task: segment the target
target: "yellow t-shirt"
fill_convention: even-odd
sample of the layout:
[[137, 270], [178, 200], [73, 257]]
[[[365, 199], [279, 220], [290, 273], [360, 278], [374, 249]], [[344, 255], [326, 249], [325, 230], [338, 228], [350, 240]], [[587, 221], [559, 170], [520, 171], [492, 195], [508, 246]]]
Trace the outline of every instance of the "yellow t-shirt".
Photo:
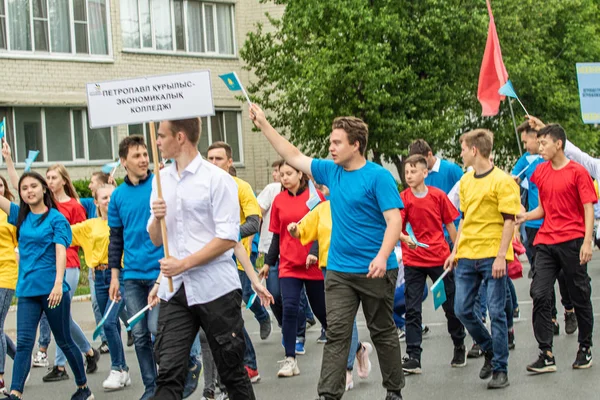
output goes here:
[[298, 226], [298, 231], [302, 245], [306, 245], [311, 242], [318, 240], [319, 250], [319, 268], [327, 268], [328, 253], [329, 251], [332, 226], [332, 222], [330, 202], [326, 201], [321, 203], [307, 214]]
[[[260, 207], [251, 186], [247, 182], [236, 177], [233, 177], [238, 187], [238, 195], [240, 207], [240, 224], [246, 223], [246, 217], [252, 215], [257, 215], [262, 218]], [[249, 257], [251, 253], [252, 242], [254, 235], [249, 235], [251, 236], [242, 239], [241, 241]], [[243, 268], [238, 260], [237, 264], [239, 270], [243, 271]]]
[[[459, 240], [457, 252], [457, 259], [463, 258], [472, 259], [495, 258], [499, 250], [504, 223], [503, 214], [517, 215], [520, 211], [520, 202], [519, 187], [510, 176], [495, 166], [489, 174], [481, 178], [474, 178], [474, 171], [468, 172], [463, 176], [460, 182], [460, 207], [464, 215], [463, 227]], [[514, 258], [514, 254], [511, 241], [506, 256], [506, 260], [511, 262]]]
[[18, 245], [15, 226], [7, 222], [8, 215], [4, 211], [0, 210], [0, 288], [15, 290], [18, 278], [18, 267], [15, 253], [15, 249]]
[[83, 250], [86, 263], [91, 269], [101, 264], [108, 264], [108, 250], [110, 231], [107, 220], [99, 218], [93, 218], [71, 226], [73, 239], [72, 246], [80, 246]]

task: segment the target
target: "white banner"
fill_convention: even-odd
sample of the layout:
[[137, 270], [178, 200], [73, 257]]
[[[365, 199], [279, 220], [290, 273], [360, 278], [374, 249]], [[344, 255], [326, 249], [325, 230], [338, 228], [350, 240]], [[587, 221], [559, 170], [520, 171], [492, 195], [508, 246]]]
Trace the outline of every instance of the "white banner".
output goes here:
[[92, 83], [86, 85], [87, 92], [89, 123], [90, 128], [99, 128], [120, 125], [143, 123], [151, 121], [171, 120], [214, 115], [214, 109], [210, 76], [210, 71], [198, 71], [186, 73], [146, 77], [123, 80]]

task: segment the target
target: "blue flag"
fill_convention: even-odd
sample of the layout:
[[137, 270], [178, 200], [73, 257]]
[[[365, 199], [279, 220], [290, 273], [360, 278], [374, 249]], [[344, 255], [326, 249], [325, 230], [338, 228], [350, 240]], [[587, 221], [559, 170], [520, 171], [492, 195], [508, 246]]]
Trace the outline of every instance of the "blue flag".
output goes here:
[[406, 228], [406, 230], [410, 238], [415, 244], [416, 246], [424, 248], [429, 248], [429, 245], [422, 243], [418, 241], [410, 224], [411, 223], [407, 223]]
[[5, 124], [5, 118], [3, 118], [3, 119], [0, 123], [0, 139], [4, 138], [5, 136], [5, 129], [6, 131]]
[[242, 90], [242, 86], [235, 72], [231, 72], [223, 75], [219, 75], [219, 76], [224, 82], [230, 91], [240, 91]]
[[434, 309], [438, 309], [447, 299], [445, 291], [445, 285], [443, 280], [446, 275], [451, 271], [448, 269], [441, 275], [431, 287], [431, 291], [433, 296], [434, 305]]
[[321, 199], [318, 194], [317, 190], [312, 180], [308, 180], [309, 192], [309, 199], [306, 203], [306, 204], [309, 209], [309, 210], [313, 210], [321, 201]]
[[118, 161], [105, 164], [102, 168], [102, 172], [106, 174], [111, 174], [115, 168], [116, 169], [120, 164], [120, 160]]
[[28, 156], [25, 160], [25, 170], [23, 171], [27, 172], [31, 171], [31, 166], [39, 154], [40, 152], [37, 150], [29, 150]]
[[131, 331], [131, 330], [137, 323], [141, 321], [144, 317], [145, 312], [149, 310], [150, 306], [149, 304], [129, 319], [127, 322], [128, 325], [126, 329], [127, 331]]
[[249, 105], [251, 105], [251, 102], [247, 93], [237, 75], [236, 72], [230, 72], [230, 73], [219, 75], [230, 91], [242, 91]]
[[112, 300], [105, 314], [95, 329], [93, 333], [93, 340], [96, 340], [99, 335], [101, 334], [103, 326], [112, 309], [115, 304], [115, 300]]
[[518, 98], [518, 97], [510, 80], [508, 80], [498, 91], [499, 94], [514, 98]]

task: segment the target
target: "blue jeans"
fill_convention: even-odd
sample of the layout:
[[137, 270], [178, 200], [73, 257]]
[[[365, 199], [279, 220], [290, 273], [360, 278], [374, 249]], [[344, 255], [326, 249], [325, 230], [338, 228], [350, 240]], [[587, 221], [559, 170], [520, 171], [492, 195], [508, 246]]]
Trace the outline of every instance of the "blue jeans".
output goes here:
[[[455, 301], [455, 313], [473, 338], [486, 352], [493, 352], [492, 366], [495, 372], [507, 372], [508, 362], [508, 337], [507, 318], [505, 309], [507, 294], [507, 279], [506, 275], [499, 279], [493, 279], [492, 274], [492, 266], [495, 258], [475, 259], [460, 259], [455, 269], [456, 296]], [[481, 282], [487, 281], [486, 296], [492, 331], [491, 336], [476, 310], [477, 304], [476, 300]]]
[[[69, 316], [71, 331], [71, 336], [79, 348], [82, 353], [86, 354], [91, 350], [91, 346], [85, 335], [77, 323], [74, 321], [69, 312]], [[80, 272], [79, 268], [67, 268], [66, 270], [65, 279], [70, 288], [69, 292], [64, 294], [71, 300], [75, 293], [79, 280]], [[58, 345], [56, 349], [55, 365], [57, 366], [64, 367], [67, 361], [66, 356]]]
[[352, 371], [357, 353], [360, 344], [359, 339], [357, 326], [355, 318], [354, 322], [352, 334], [351, 344], [347, 362], [347, 370]]
[[51, 341], [51, 331], [45, 314], [42, 314], [39, 324], [39, 330], [40, 332], [38, 340], [38, 348], [42, 348], [47, 350]]
[[[511, 279], [507, 277], [507, 296], [506, 300], [505, 311], [507, 318], [507, 326], [509, 330], [513, 327], [514, 319], [514, 310], [518, 307], [518, 303], [516, 303], [516, 294], [514, 286]], [[485, 294], [487, 290], [487, 281], [482, 281], [478, 294], [476, 301], [479, 305], [480, 313], [479, 317], [484, 319], [487, 315], [487, 297]], [[477, 310], [477, 304], [476, 307]]]
[[15, 290], [12, 289], [0, 288], [0, 374], [4, 375], [6, 354], [14, 360], [16, 349], [15, 345], [9, 337], [4, 334], [4, 324]]
[[18, 298], [17, 319], [17, 349], [14, 362], [11, 389], [22, 393], [26, 378], [30, 371], [32, 350], [35, 343], [36, 329], [40, 320], [42, 313], [46, 315], [57, 344], [64, 352], [75, 377], [77, 386], [82, 386], [86, 384], [87, 380], [82, 357], [79, 349], [71, 337], [70, 316], [70, 298], [65, 292], [61, 301], [58, 306], [52, 309], [48, 307], [48, 295], [29, 297], [22, 297]]
[[[103, 316], [103, 314], [100, 309], [98, 305], [96, 293], [95, 288], [94, 272], [93, 268], [88, 268], [88, 279], [91, 298], [91, 303], [93, 311], [96, 324], [97, 325], [99, 324]], [[104, 330], [103, 328], [100, 333], [101, 342], [107, 342]]]
[[[120, 311], [123, 307], [125, 296], [123, 292], [123, 288], [121, 285], [120, 290], [122, 300], [118, 303], [114, 305], [103, 326], [103, 328], [108, 346], [111, 360], [111, 369], [117, 371], [128, 370], [125, 359], [123, 345], [121, 337], [121, 328], [119, 320]], [[109, 291], [111, 279], [111, 269], [95, 272], [95, 289], [98, 302], [98, 308], [104, 310], [103, 316], [110, 306]]]
[[[242, 288], [242, 298], [246, 305], [253, 293], [252, 285], [250, 280], [244, 271], [237, 270], [238, 272]], [[249, 309], [253, 312], [256, 319], [259, 323], [269, 320], [269, 315], [265, 308], [261, 305], [260, 301], [255, 301]]]
[[274, 303], [271, 305], [271, 309], [280, 327], [282, 326], [282, 321], [283, 309], [281, 293], [279, 281], [278, 263], [273, 266], [270, 266], [268, 276], [266, 280], [266, 284], [267, 288], [272, 295], [274, 299]]
[[[132, 327], [132, 331], [135, 349], [145, 390], [142, 400], [146, 400], [153, 396], [156, 388], [156, 383], [157, 373], [152, 340], [152, 335], [156, 335], [159, 309], [159, 304], [151, 310], [147, 312], [142, 320]], [[125, 303], [129, 318], [133, 316], [148, 304], [148, 296], [154, 285], [155, 280], [124, 280]]]
[[244, 326], [243, 331], [245, 342], [244, 365], [249, 367], [254, 370], [257, 370], [257, 362], [256, 355], [254, 347], [245, 327]]

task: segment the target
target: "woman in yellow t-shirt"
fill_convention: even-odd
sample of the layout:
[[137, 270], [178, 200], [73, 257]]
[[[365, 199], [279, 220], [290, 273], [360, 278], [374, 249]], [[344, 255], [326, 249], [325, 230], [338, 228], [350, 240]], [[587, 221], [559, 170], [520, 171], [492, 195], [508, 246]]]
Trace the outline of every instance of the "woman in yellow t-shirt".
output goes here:
[[[95, 284], [95, 289], [98, 305], [103, 314], [107, 311], [110, 304], [109, 291], [111, 276], [111, 271], [108, 265], [108, 250], [110, 230], [107, 223], [108, 211], [108, 205], [115, 186], [107, 184], [99, 187], [96, 191], [94, 197], [98, 218], [92, 218], [71, 226], [73, 238], [72, 246], [80, 246], [83, 250], [86, 263], [89, 268], [93, 268], [93, 277]], [[121, 338], [120, 325], [118, 316], [123, 305], [124, 301], [120, 301], [117, 305], [113, 307], [103, 326], [108, 345], [111, 361], [111, 371], [108, 377], [103, 383], [103, 388], [107, 390], [116, 390], [121, 389], [131, 384], [127, 366], [125, 360], [123, 345]], [[121, 289], [121, 299], [124, 294]]]
[[[5, 393], [4, 374], [5, 360], [7, 354], [14, 359], [16, 348], [12, 341], [4, 332], [4, 324], [16, 287], [18, 272], [17, 259], [15, 251], [17, 246], [16, 227], [7, 222], [7, 215], [4, 211], [0, 210], [0, 393]], [[10, 191], [7, 182], [4, 177], [0, 176], [0, 194], [10, 201], [14, 201], [14, 197]]]

